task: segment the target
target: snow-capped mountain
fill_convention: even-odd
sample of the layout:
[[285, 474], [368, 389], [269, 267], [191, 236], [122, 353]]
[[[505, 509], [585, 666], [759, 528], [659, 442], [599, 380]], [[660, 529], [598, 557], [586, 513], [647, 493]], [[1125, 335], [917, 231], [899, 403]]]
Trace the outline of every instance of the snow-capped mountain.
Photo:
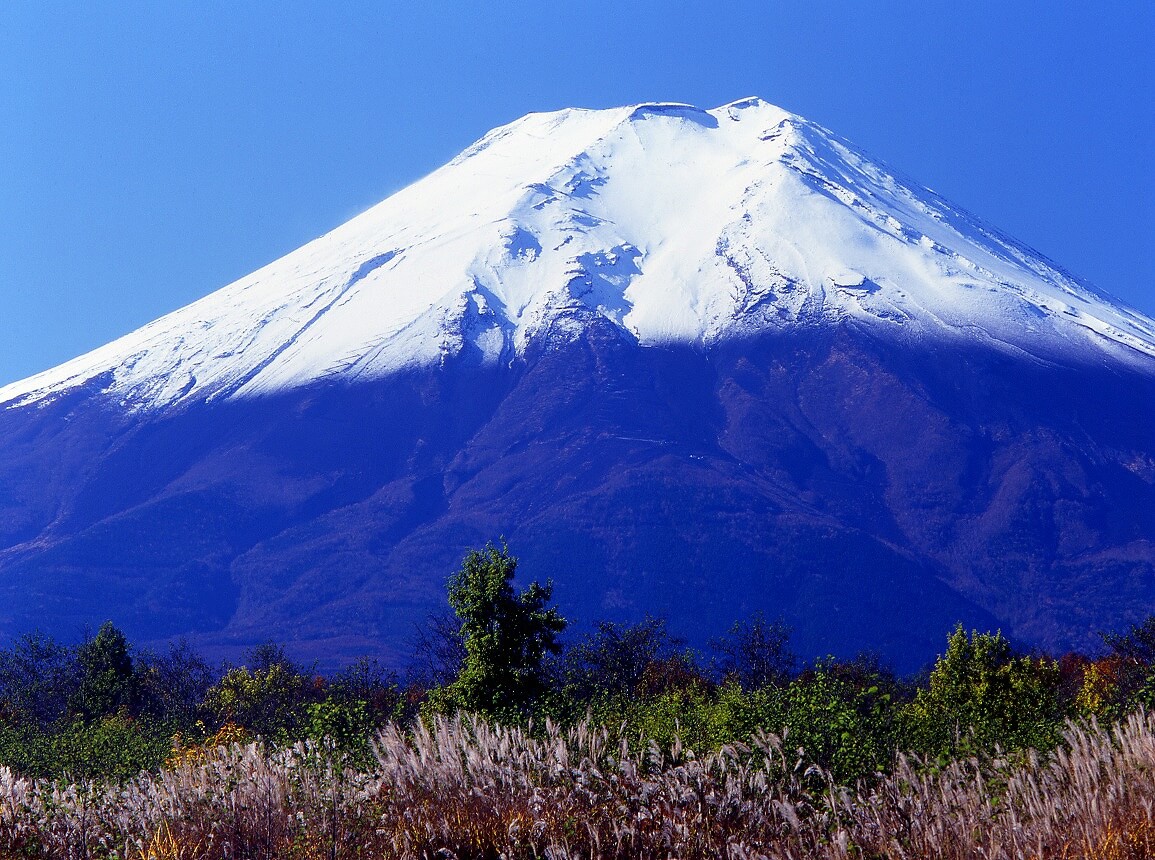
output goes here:
[[330, 233], [223, 289], [75, 361], [0, 390], [0, 403], [36, 400], [100, 377], [107, 393], [136, 408], [266, 394], [326, 379], [370, 379], [470, 352], [486, 363], [509, 362], [537, 338], [576, 338], [590, 313], [604, 317], [642, 345], [689, 344], [706, 348], [722, 340], [819, 322], [854, 321], [896, 338], [975, 341], [1043, 357], [1104, 355], [1146, 369], [1155, 355], [1155, 322], [1127, 309], [934, 194], [894, 175], [824, 129], [756, 98], [708, 111], [679, 104], [648, 104], [612, 110], [570, 110], [530, 115], [493, 131], [446, 166]]
[[658, 614], [699, 643], [755, 609], [790, 621], [804, 653], [877, 649], [907, 669], [932, 656], [956, 620], [1052, 648], [1094, 643], [1094, 633], [1144, 616], [1155, 607], [1155, 324], [814, 124], [753, 98], [711, 110], [670, 103], [530, 115], [493, 131], [446, 166], [328, 234], [245, 278], [85, 356], [0, 390], [0, 635], [38, 627], [67, 634], [110, 617], [138, 639], [184, 635], [222, 650], [276, 637], [328, 664], [369, 651], [403, 663], [413, 622], [443, 604], [443, 582], [467, 549], [504, 534], [528, 577], [554, 578], [563, 613], [580, 622]]

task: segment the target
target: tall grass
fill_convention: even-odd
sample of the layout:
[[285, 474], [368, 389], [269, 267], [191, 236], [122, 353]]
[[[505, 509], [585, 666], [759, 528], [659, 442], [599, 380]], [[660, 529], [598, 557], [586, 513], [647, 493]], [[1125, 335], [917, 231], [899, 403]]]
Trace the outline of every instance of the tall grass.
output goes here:
[[550, 726], [536, 737], [520, 729], [495, 727], [470, 718], [440, 718], [409, 731], [390, 726], [376, 738], [371, 766], [354, 767], [335, 750], [309, 742], [273, 751], [259, 744], [226, 746], [122, 785], [29, 781], [0, 767], [0, 853], [6, 857], [137, 858], [156, 860], [303, 858], [678, 858], [1089, 858], [1113, 860], [1155, 857], [1155, 716], [1139, 712], [1112, 729], [1068, 725], [1063, 746], [1045, 760], [1032, 753], [986, 761], [962, 760], [937, 769], [903, 758], [892, 774], [855, 787], [838, 786], [782, 739], [766, 734], [708, 755], [626, 741], [588, 723], [566, 731]]

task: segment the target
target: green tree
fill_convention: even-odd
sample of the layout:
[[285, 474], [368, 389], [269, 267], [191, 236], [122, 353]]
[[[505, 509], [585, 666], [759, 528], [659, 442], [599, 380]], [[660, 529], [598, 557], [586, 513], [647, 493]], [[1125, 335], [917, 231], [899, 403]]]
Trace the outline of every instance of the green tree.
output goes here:
[[80, 670], [80, 682], [69, 703], [71, 712], [85, 721], [116, 713], [120, 708], [131, 709], [135, 703], [137, 687], [133, 663], [126, 636], [110, 622], [104, 622], [96, 637], [80, 646], [77, 652], [77, 660]]
[[307, 705], [322, 698], [317, 683], [301, 668], [288, 658], [280, 647], [267, 643], [256, 648], [249, 654], [248, 665], [230, 669], [206, 694], [204, 705], [219, 724], [232, 723], [267, 739], [282, 741], [298, 736], [307, 722]]
[[559, 672], [572, 696], [578, 700], [582, 713], [589, 701], [602, 696], [635, 696], [651, 664], [684, 662], [688, 670], [692, 668], [685, 640], [671, 634], [664, 619], [647, 616], [644, 620], [631, 624], [602, 621], [578, 643], [566, 649]]
[[1050, 749], [1058, 740], [1062, 716], [1058, 698], [1059, 665], [1051, 659], [1015, 655], [1008, 640], [1000, 634], [972, 632], [969, 637], [960, 624], [949, 638], [947, 652], [938, 659], [930, 675], [928, 688], [919, 691], [905, 713], [909, 742], [922, 752], [943, 755], [988, 751], [997, 743], [1005, 749]]
[[458, 676], [446, 689], [451, 704], [491, 719], [517, 719], [546, 689], [543, 661], [547, 653], [557, 653], [560, 649], [557, 639], [567, 623], [555, 608], [546, 608], [552, 597], [552, 584], [532, 583], [519, 593], [515, 593], [512, 585], [517, 563], [504, 544], [499, 548], [488, 543], [484, 550], [473, 550], [464, 558], [461, 569], [448, 580], [448, 600], [460, 622], [465, 658]]

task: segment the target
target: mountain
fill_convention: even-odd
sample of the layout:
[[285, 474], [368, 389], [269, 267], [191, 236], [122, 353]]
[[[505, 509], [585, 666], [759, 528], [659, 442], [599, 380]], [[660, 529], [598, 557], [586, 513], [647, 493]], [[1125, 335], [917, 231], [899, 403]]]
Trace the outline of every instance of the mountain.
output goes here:
[[931, 657], [954, 621], [1004, 630], [1026, 644], [1058, 649], [1092, 645], [1095, 632], [1146, 615], [1155, 602], [1155, 324], [815, 124], [750, 98], [709, 111], [677, 103], [532, 114], [491, 132], [447, 165], [339, 228], [247, 277], [85, 356], [0, 390], [0, 631], [9, 635], [38, 625], [63, 634], [111, 617], [139, 639], [181, 636], [226, 652], [273, 636], [328, 665], [367, 651], [401, 663], [415, 622], [442, 603], [444, 581], [467, 549], [504, 534], [529, 577], [554, 579], [562, 611], [584, 621], [659, 613], [699, 643], [755, 609], [788, 619], [807, 654], [874, 648], [906, 668]]

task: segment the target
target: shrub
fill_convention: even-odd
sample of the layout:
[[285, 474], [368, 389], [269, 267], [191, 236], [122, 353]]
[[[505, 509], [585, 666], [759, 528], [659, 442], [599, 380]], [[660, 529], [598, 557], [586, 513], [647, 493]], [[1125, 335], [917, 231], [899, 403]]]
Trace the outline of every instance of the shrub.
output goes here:
[[0, 731], [0, 761], [22, 775], [49, 778], [93, 779], [98, 778], [122, 781], [136, 777], [140, 772], [158, 769], [172, 752], [173, 725], [152, 721], [138, 721], [124, 711], [93, 721], [77, 721], [47, 729], [30, 724], [3, 727]]
[[783, 694], [783, 707], [787, 740], [792, 748], [804, 750], [809, 758], [831, 772], [837, 781], [848, 783], [890, 770], [896, 756], [898, 743], [895, 708], [891, 693], [886, 691], [883, 679], [867, 678], [869, 687], [856, 677], [857, 684], [840, 676], [840, 665], [830, 659], [788, 685]]
[[305, 673], [287, 658], [282, 649], [268, 644], [253, 650], [249, 661], [254, 667], [243, 666], [231, 669], [206, 694], [205, 707], [219, 725], [233, 723], [253, 734], [272, 740], [287, 740], [301, 736], [306, 720], [306, 705], [323, 699], [323, 690], [313, 677]]
[[1002, 633], [973, 633], [968, 637], [960, 624], [949, 638], [947, 652], [936, 661], [927, 689], [920, 689], [904, 714], [904, 738], [912, 749], [945, 757], [991, 750], [996, 744], [1005, 749], [1050, 749], [1058, 742], [1062, 721], [1057, 689], [1060, 679], [1058, 663], [1048, 658], [1015, 655]]

